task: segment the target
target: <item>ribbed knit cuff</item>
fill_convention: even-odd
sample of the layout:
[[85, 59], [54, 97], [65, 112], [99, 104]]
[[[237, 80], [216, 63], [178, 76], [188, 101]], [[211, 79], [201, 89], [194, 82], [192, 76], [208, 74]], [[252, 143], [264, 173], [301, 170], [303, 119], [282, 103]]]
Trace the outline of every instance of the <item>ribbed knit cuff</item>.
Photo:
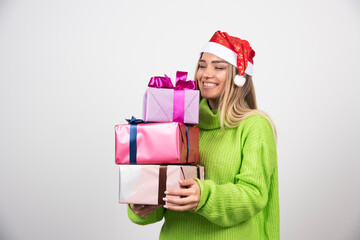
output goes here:
[[162, 211], [162, 209], [160, 208], [156, 209], [153, 213], [146, 217], [142, 217], [134, 213], [132, 209], [131, 210], [129, 203], [128, 206], [128, 216], [131, 221], [137, 224], [141, 225], [145, 225], [157, 222], [160, 219], [157, 219], [157, 212]]
[[144, 218], [141, 217], [133, 212], [133, 211], [130, 207], [130, 205], [128, 205], [128, 216], [131, 221], [135, 223], [140, 224], [144, 221]]
[[202, 208], [206, 201], [205, 187], [203, 181], [199, 180], [201, 179], [195, 178], [193, 179], [198, 182], [200, 189], [200, 199], [196, 209], [195, 208], [195, 212], [196, 212], [200, 209]]

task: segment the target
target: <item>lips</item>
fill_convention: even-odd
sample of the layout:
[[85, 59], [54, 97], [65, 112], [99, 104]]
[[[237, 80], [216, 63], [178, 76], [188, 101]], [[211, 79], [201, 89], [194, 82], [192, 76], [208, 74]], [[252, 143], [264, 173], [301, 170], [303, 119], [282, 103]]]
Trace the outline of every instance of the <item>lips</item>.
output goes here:
[[207, 89], [210, 88], [214, 88], [218, 86], [219, 85], [213, 82], [202, 82], [203, 87]]
[[218, 84], [212, 83], [204, 83], [206, 82], [202, 83], [205, 85], [203, 86], [210, 87], [214, 87]]

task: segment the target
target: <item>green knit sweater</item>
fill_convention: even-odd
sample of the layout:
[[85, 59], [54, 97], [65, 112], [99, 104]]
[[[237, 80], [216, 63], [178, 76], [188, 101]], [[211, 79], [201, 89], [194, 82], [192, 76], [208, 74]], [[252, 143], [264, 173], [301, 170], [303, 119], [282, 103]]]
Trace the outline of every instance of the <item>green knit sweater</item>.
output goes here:
[[200, 132], [199, 146], [200, 156], [200, 164], [205, 167], [205, 178], [203, 182], [196, 179], [200, 186], [201, 196], [197, 209], [193, 211], [178, 212], [160, 208], [154, 211], [150, 216], [143, 218], [137, 215], [128, 207], [128, 213], [130, 220], [138, 224], [145, 225], [159, 221], [165, 216], [165, 220], [160, 235], [160, 239], [179, 239], [183, 240], [198, 239], [215, 240], [224, 239], [228, 240], [235, 239], [257, 240], [264, 239], [279, 239], [279, 208], [276, 145], [271, 125], [265, 117], [258, 115], [251, 116], [242, 121], [237, 128], [226, 128], [224, 132], [220, 128], [220, 121], [216, 111], [209, 108], [207, 101], [203, 99], [200, 104], [199, 124]]

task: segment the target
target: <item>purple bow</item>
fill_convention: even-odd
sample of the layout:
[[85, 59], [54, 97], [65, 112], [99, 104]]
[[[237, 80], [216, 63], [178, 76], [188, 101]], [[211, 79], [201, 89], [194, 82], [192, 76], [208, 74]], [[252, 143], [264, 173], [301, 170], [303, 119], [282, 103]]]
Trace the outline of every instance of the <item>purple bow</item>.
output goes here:
[[177, 71], [176, 76], [176, 81], [175, 88], [173, 85], [170, 78], [165, 74], [165, 77], [156, 76], [151, 78], [148, 85], [149, 87], [162, 88], [166, 88], [178, 90], [196, 90], [196, 82], [193, 80], [186, 81], [187, 77], [187, 72], [185, 72]]

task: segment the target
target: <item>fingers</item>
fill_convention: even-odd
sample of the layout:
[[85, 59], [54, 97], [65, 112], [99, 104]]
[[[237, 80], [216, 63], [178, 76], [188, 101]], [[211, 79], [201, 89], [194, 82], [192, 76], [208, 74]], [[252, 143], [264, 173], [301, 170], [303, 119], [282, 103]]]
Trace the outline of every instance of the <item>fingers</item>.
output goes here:
[[185, 189], [173, 189], [165, 191], [166, 196], [167, 195], [178, 196], [188, 196], [194, 194], [195, 194], [195, 190], [191, 188], [187, 188]]
[[141, 204], [130, 204], [130, 208], [133, 210], [139, 210], [145, 207], [145, 205]]
[[[198, 204], [200, 199], [200, 188], [197, 182], [193, 179], [186, 179], [178, 182], [182, 188], [178, 189], [171, 189], [164, 192], [168, 196], [164, 200], [166, 203], [165, 208], [176, 211], [196, 210]], [[162, 206], [154, 205], [130, 204], [130, 208], [134, 211], [133, 212], [141, 217], [146, 217], [152, 214], [152, 212]]]
[[[163, 199], [166, 203], [165, 208], [172, 210], [177, 211], [196, 210], [198, 204], [200, 200], [200, 188], [198, 184], [195, 180], [191, 179], [187, 179], [179, 182], [182, 187], [188, 186], [187, 187], [189, 188], [175, 189], [169, 190], [164, 193], [167, 194], [167, 197]], [[173, 197], [176, 196], [178, 197]]]
[[196, 210], [199, 200], [200, 199], [195, 196], [191, 196], [183, 198], [170, 197], [164, 198], [164, 200], [166, 203], [167, 204], [163, 207], [171, 210], [177, 211]]
[[153, 212], [156, 208], [157, 207], [151, 206], [147, 206], [145, 207], [140, 211], [138, 215], [142, 217], [146, 217], [152, 214]]
[[187, 179], [183, 180], [180, 180], [179, 183], [181, 187], [185, 187], [190, 186], [197, 183], [194, 179]]
[[169, 203], [179, 205], [184, 205], [196, 203], [196, 205], [199, 201], [199, 198], [197, 196], [193, 195], [190, 195], [192, 196], [182, 198], [170, 197], [163, 198], [163, 200], [167, 203]]
[[146, 217], [150, 215], [151, 215], [152, 212], [158, 208], [162, 207], [158, 205], [148, 205], [134, 204], [130, 204], [130, 208], [134, 211], [133, 212], [141, 217]]
[[134, 212], [141, 217], [146, 217], [150, 215], [151, 215], [151, 214], [154, 210], [155, 209], [147, 208], [144, 207], [143, 209], [136, 211]]
[[[172, 190], [168, 191], [168, 193], [167, 197], [163, 199], [166, 203], [167, 202], [174, 204], [183, 205], [195, 203], [197, 204], [199, 202], [200, 198], [200, 191], [194, 187], [192, 187], [188, 189], [182, 189]], [[179, 196], [177, 197], [172, 197], [174, 196]]]
[[182, 181], [179, 181], [180, 186], [182, 187], [186, 187], [188, 188], [172, 189], [165, 191], [165, 194], [169, 195], [180, 196], [187, 196], [197, 194], [200, 192], [198, 184], [194, 179], [186, 179]]

